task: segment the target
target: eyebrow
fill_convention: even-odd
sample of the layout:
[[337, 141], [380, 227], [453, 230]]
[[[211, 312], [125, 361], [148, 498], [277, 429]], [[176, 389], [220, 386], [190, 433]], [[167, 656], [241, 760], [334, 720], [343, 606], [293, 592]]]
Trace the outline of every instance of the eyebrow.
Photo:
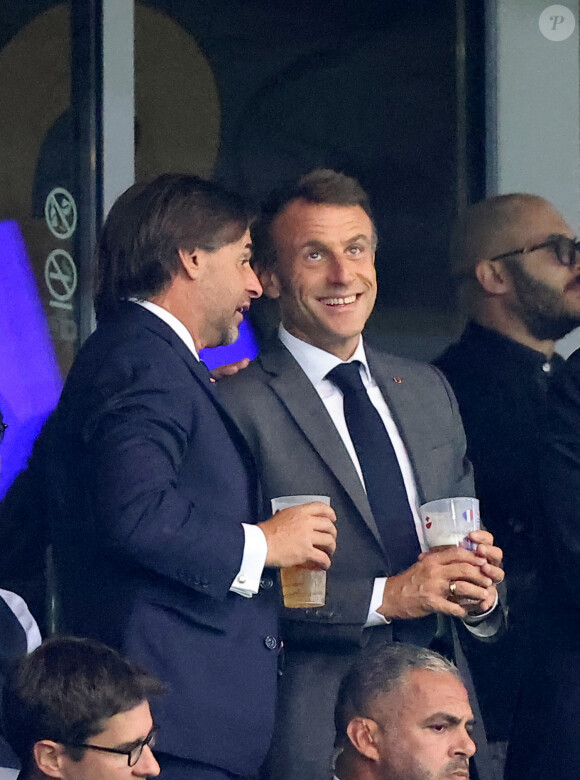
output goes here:
[[[358, 234], [344, 241], [342, 245], [347, 246], [362, 240], [372, 245], [372, 237], [369, 237], [364, 234]], [[305, 242], [302, 246], [303, 249], [314, 248], [326, 248], [328, 245], [324, 242], [316, 239], [312, 239]]]
[[361, 240], [365, 241], [369, 243], [372, 243], [372, 237], [369, 237], [365, 234], [358, 234], [351, 238], [345, 243], [348, 244], [354, 243]]
[[113, 748], [117, 750], [128, 751], [133, 749], [139, 745], [150, 736], [151, 732], [157, 728], [154, 724], [151, 729], [147, 733], [147, 734], [140, 738], [136, 738], [134, 741], [122, 744]]
[[[462, 719], [445, 712], [439, 712], [431, 715], [424, 720], [424, 725], [429, 725], [434, 722], [443, 720], [447, 724], [455, 726], [459, 725], [462, 721]], [[475, 724], [475, 719], [471, 718], [466, 721], [466, 726], [472, 728]]]

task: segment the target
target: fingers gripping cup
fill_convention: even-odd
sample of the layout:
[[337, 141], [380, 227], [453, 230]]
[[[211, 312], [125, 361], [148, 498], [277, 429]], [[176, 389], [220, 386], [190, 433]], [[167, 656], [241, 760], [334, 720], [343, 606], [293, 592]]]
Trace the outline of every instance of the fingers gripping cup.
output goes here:
[[473, 551], [476, 545], [468, 539], [469, 532], [480, 529], [479, 501], [475, 498], [467, 497], [452, 497], [428, 502], [419, 508], [426, 542], [430, 550], [442, 549], [451, 546], [460, 546]]
[[[324, 607], [326, 594], [326, 571], [318, 569], [311, 569], [306, 566], [283, 567], [280, 571], [284, 604], [288, 608]], [[330, 505], [330, 500], [329, 496], [313, 495], [295, 495], [278, 497], [271, 499], [272, 514], [287, 508], [317, 501]]]

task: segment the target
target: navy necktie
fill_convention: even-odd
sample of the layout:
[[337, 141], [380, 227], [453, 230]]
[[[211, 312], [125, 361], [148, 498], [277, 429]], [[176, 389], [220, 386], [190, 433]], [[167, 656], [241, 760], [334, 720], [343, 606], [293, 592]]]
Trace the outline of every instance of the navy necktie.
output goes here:
[[370, 399], [360, 376], [359, 361], [340, 364], [325, 376], [342, 391], [344, 398], [344, 413], [346, 422], [361, 468], [368, 498], [383, 544], [387, 559], [387, 575], [394, 575], [404, 571], [416, 562], [420, 552], [415, 526], [399, 464], [390, 438], [379, 414]]

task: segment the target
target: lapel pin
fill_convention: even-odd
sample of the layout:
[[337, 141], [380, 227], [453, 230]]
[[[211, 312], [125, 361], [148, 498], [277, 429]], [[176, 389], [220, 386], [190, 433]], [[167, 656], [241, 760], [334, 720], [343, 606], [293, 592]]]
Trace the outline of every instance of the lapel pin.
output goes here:
[[397, 376], [393, 377], [393, 381], [398, 384], [402, 383], [403, 381], [404, 380], [400, 377]]

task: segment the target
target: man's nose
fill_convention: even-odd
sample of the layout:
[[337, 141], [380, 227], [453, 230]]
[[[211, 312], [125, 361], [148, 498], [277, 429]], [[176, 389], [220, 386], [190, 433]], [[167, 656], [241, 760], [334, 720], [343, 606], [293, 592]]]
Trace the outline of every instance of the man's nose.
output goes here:
[[137, 763], [134, 768], [134, 774], [138, 777], [155, 777], [159, 775], [161, 770], [159, 765], [150, 747], [147, 744], [143, 749], [142, 753]]
[[331, 258], [328, 268], [328, 281], [334, 284], [349, 284], [355, 277], [354, 270], [352, 261], [346, 258], [336, 256]]
[[458, 733], [458, 738], [453, 747], [453, 754], [456, 755], [460, 754], [472, 757], [475, 753], [477, 748], [471, 736], [468, 731], [465, 729]]
[[247, 267], [246, 288], [251, 298], [258, 298], [262, 295], [263, 289], [261, 284], [255, 272], [252, 267], [248, 263]]

